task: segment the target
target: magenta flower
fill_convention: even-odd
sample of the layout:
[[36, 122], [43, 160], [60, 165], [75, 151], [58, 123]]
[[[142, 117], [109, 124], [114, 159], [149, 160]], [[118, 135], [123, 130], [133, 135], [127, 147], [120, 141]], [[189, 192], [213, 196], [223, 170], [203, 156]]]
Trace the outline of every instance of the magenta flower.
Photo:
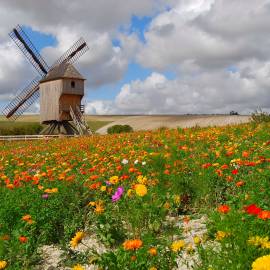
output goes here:
[[46, 193], [42, 195], [42, 198], [46, 200], [47, 199], [49, 198], [49, 194]]
[[124, 192], [124, 188], [121, 186], [119, 187], [118, 187], [114, 195], [112, 195], [112, 202], [115, 202], [119, 200]]

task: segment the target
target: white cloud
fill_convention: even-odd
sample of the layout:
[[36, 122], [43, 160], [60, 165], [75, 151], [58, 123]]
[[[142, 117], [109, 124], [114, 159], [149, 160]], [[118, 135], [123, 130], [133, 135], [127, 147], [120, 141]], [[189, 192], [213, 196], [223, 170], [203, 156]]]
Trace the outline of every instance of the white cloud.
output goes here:
[[137, 80], [123, 86], [113, 103], [111, 102], [93, 101], [88, 104], [89, 113], [106, 114], [182, 114], [191, 113], [195, 114], [206, 113], [229, 113], [232, 109], [241, 113], [252, 113], [257, 107], [270, 108], [269, 90], [270, 86], [270, 61], [261, 66], [260, 62], [254, 61], [242, 63], [238, 72], [223, 71], [205, 72], [196, 77], [188, 77], [169, 80], [163, 75], [158, 73], [153, 73], [143, 81]]

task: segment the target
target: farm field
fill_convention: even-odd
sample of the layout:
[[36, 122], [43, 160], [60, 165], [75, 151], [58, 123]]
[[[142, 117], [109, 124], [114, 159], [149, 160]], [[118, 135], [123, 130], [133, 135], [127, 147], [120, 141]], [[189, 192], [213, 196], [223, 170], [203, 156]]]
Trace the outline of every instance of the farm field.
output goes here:
[[237, 115], [232, 116], [228, 115], [149, 115], [140, 115], [136, 116], [127, 116], [116, 118], [114, 118], [112, 122], [104, 126], [97, 130], [97, 133], [102, 134], [106, 134], [108, 128], [114, 125], [130, 125], [135, 131], [142, 130], [152, 130], [157, 129], [162, 127], [171, 128], [175, 128], [179, 127], [183, 128], [199, 126], [201, 127], [214, 126], [220, 126], [236, 124], [245, 123], [250, 121], [250, 116], [244, 115], [241, 116]]
[[134, 133], [26, 142], [0, 142], [0, 269], [72, 269], [76, 270], [89, 269], [152, 269], [242, 270], [257, 270], [270, 269], [270, 237], [269, 233], [270, 211], [270, 191], [269, 187], [270, 171], [270, 124], [258, 124], [252, 123], [221, 127], [167, 129], [163, 128], [153, 131], [139, 131]]
[[[135, 130], [150, 130], [157, 129], [162, 127], [173, 128], [181, 127], [182, 128], [198, 126], [204, 127], [209, 126], [219, 126], [233, 124], [245, 123], [250, 121], [250, 116], [245, 115], [241, 116], [219, 115], [150, 115], [152, 116], [140, 115], [135, 116], [129, 115], [86, 115], [85, 117], [88, 124], [92, 131], [101, 134], [106, 134], [108, 128], [114, 125], [130, 125]], [[13, 128], [18, 129], [16, 133], [28, 134], [24, 129], [24, 127], [29, 130], [29, 134], [37, 134], [43, 128], [39, 123], [39, 115], [23, 115], [14, 122], [12, 121], [7, 121], [4, 116], [0, 116], [0, 133], [4, 135], [9, 135], [9, 133], [14, 133]]]

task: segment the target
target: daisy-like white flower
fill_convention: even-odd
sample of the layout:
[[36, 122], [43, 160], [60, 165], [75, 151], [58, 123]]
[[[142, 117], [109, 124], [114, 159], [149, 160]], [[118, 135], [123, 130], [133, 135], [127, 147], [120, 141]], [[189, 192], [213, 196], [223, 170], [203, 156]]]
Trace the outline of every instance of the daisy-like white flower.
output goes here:
[[125, 165], [128, 164], [129, 161], [127, 159], [123, 159], [121, 163]]

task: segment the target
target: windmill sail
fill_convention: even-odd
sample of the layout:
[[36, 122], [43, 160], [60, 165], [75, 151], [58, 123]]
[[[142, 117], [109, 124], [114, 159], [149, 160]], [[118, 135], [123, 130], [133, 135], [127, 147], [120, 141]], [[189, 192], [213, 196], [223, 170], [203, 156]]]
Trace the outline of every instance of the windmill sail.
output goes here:
[[39, 97], [39, 83], [40, 77], [37, 77], [15, 98], [7, 105], [3, 111], [3, 114], [8, 118], [12, 118], [10, 119], [15, 120], [29, 108]]
[[89, 48], [83, 38], [81, 38], [76, 42], [75, 42], [71, 48], [67, 51], [52, 65], [51, 69], [62, 64], [71, 64], [78, 60]]
[[17, 27], [12, 30], [9, 34], [9, 35], [20, 49], [29, 61], [35, 68], [39, 73], [42, 77], [48, 73], [49, 68], [47, 64], [28, 37], [21, 27], [18, 25]]

